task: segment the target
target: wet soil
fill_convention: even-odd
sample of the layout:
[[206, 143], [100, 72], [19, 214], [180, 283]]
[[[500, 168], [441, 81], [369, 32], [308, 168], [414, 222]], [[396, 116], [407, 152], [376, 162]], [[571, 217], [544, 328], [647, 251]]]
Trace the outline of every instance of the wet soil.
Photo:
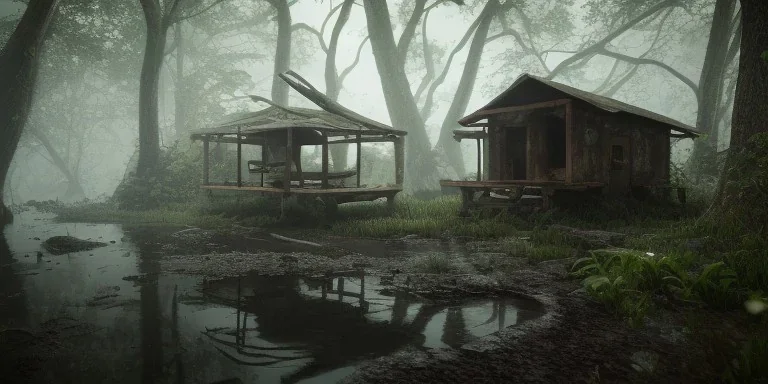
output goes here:
[[[13, 382], [183, 382], [206, 383], [235, 378], [244, 382], [350, 382], [354, 383], [401, 382], [513, 382], [530, 383], [581, 382], [673, 382], [677, 383], [714, 382], [719, 368], [707, 361], [702, 347], [685, 334], [685, 313], [670, 309], [656, 315], [647, 328], [634, 329], [583, 294], [565, 272], [572, 260], [533, 263], [494, 252], [492, 244], [454, 239], [429, 240], [410, 237], [397, 240], [345, 239], [314, 234], [303, 239], [322, 244], [322, 248], [274, 239], [267, 230], [239, 227], [221, 233], [194, 228], [122, 227], [114, 225], [52, 224], [48, 218], [25, 213], [6, 233], [0, 244], [0, 335], [2, 359], [1, 374]], [[108, 246], [52, 258], [41, 250], [40, 237], [70, 234], [79, 238], [100, 239]], [[445, 274], [425, 273], [425, 267], [435, 255], [451, 260]], [[700, 320], [714, 329], [730, 316], [699, 313]], [[485, 269], [490, 260], [505, 267]], [[300, 233], [282, 232], [285, 236], [302, 237]]]

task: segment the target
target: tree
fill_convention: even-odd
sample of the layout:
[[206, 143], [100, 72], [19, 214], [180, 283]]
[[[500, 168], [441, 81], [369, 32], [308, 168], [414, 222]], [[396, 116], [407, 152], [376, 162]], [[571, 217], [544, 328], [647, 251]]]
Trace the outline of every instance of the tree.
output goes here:
[[741, 20], [742, 28], [738, 78], [736, 86], [732, 122], [730, 147], [718, 195], [709, 216], [717, 222], [727, 221], [749, 231], [761, 232], [765, 233], [768, 229], [765, 224], [768, 219], [768, 211], [765, 207], [767, 166], [768, 162], [768, 94], [768, 62], [762, 59], [768, 43], [768, 30], [763, 25], [768, 18], [768, 3], [760, 0], [741, 0]]
[[[337, 65], [337, 52], [339, 40], [343, 29], [349, 19], [354, 0], [345, 0], [335, 6], [331, 5], [331, 9], [323, 22], [319, 31], [303, 23], [293, 24], [293, 31], [305, 30], [316, 36], [321, 48], [326, 55], [324, 74], [326, 89], [325, 94], [332, 100], [337, 102], [340, 92], [343, 87], [345, 78], [349, 75], [359, 62], [362, 49], [369, 39], [367, 35], [360, 43], [354, 61], [339, 73]], [[339, 144], [330, 147], [330, 152], [333, 163], [333, 169], [338, 172], [343, 171], [346, 167], [348, 159], [349, 145]], [[330, 39], [327, 44], [324, 37], [326, 27], [330, 19], [338, 12], [339, 13], [331, 33]]]
[[50, 22], [58, 4], [58, 0], [31, 0], [14, 32], [0, 53], [0, 107], [2, 111], [0, 115], [0, 226], [12, 222], [13, 217], [11, 212], [4, 204], [2, 194], [9, 168], [24, 128], [33, 101], [34, 89], [39, 62], [39, 52], [41, 51]]
[[282, 0], [265, 0], [276, 10], [277, 28], [277, 43], [275, 52], [274, 71], [274, 76], [272, 86], [272, 101], [280, 105], [287, 106], [288, 102], [289, 87], [277, 75], [290, 70], [291, 60], [291, 47], [292, 35], [290, 6], [296, 1]]
[[[426, 132], [424, 121], [417, 106], [402, 64], [402, 50], [407, 49], [410, 39], [401, 40], [399, 44], [395, 43], [387, 2], [375, 0], [364, 0], [364, 6], [369, 34], [376, 64], [380, 77], [385, 100], [392, 124], [395, 128], [405, 130], [409, 133], [406, 140], [407, 163], [409, 184], [414, 189], [434, 189], [437, 183], [437, 169]], [[406, 33], [413, 24], [406, 25]], [[422, 7], [425, 1], [419, 1]]]

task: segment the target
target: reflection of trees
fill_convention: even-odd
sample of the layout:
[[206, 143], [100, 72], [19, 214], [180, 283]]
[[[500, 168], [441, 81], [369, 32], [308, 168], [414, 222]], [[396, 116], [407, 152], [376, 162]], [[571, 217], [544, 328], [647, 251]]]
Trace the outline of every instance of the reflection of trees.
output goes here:
[[23, 278], [17, 275], [12, 266], [13, 260], [10, 247], [4, 233], [0, 230], [0, 290], [5, 296], [0, 304], [0, 312], [2, 316], [1, 320], [4, 326], [11, 328], [26, 325], [28, 320], [28, 313], [26, 305], [26, 298], [23, 289]]

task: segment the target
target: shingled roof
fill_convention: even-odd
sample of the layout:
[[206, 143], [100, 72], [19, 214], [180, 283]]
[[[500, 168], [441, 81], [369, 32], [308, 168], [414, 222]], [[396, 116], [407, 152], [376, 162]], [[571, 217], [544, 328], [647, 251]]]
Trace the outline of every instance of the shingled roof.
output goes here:
[[[543, 102], [565, 97], [576, 98], [609, 112], [616, 113], [625, 113], [637, 116], [667, 125], [673, 130], [680, 132], [685, 136], [696, 137], [700, 134], [692, 127], [670, 118], [617, 100], [598, 95], [540, 77], [528, 74], [523, 74], [507, 89], [482, 108], [463, 118], [458, 122], [464, 126], [468, 126], [487, 117], [487, 113], [482, 112], [498, 108]], [[551, 98], [544, 95], [520, 95], [519, 100], [509, 101], [515, 98], [522, 88], [532, 83], [537, 83], [556, 91], [551, 93]]]

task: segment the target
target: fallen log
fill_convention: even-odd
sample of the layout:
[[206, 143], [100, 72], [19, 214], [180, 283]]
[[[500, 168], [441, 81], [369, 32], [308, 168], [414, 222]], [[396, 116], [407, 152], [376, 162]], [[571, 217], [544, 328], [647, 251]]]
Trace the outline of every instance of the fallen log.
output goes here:
[[308, 241], [290, 238], [272, 233], [270, 233], [271, 236], [277, 239], [285, 241], [290, 242], [306, 245], [317, 247], [322, 247], [323, 245], [316, 243]]

